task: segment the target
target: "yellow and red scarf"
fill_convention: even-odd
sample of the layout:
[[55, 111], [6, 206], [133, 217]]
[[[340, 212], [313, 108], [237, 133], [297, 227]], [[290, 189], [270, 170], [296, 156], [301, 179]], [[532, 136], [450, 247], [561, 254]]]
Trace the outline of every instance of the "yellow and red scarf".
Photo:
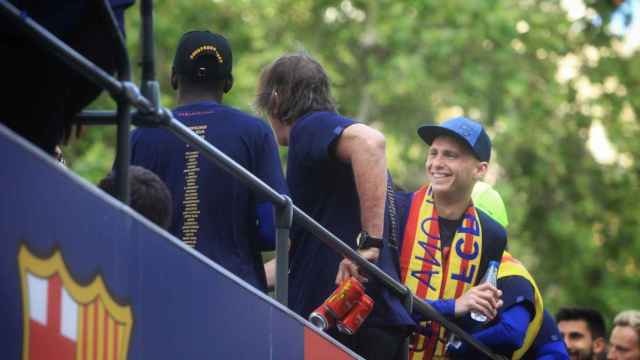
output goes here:
[[[418, 298], [426, 300], [451, 299], [458, 298], [475, 284], [479, 270], [482, 251], [482, 232], [478, 214], [471, 204], [465, 212], [462, 224], [457, 230], [450, 245], [451, 251], [442, 248], [440, 240], [440, 230], [431, 187], [426, 185], [414, 193], [404, 235], [400, 259], [401, 280]], [[420, 325], [431, 329], [431, 336], [415, 335], [412, 344], [410, 360], [438, 358], [446, 358], [445, 349], [447, 336], [446, 329], [435, 322], [425, 322]]]

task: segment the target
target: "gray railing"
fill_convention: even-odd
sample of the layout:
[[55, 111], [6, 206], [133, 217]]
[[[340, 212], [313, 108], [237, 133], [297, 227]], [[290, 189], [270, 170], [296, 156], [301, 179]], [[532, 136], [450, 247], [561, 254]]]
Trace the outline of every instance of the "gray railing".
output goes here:
[[[85, 111], [77, 116], [77, 121], [86, 124], [100, 125], [117, 124], [117, 152], [114, 166], [118, 198], [128, 204], [127, 168], [129, 163], [128, 135], [130, 123], [140, 127], [162, 127], [168, 129], [185, 142], [198, 149], [204, 156], [251, 188], [255, 192], [273, 202], [276, 212], [276, 278], [275, 299], [286, 306], [288, 295], [288, 264], [289, 230], [293, 220], [339, 254], [351, 260], [371, 276], [381, 281], [384, 286], [403, 299], [403, 303], [409, 312], [416, 311], [427, 319], [439, 322], [449, 330], [477, 350], [492, 359], [504, 359], [479, 342], [453, 322], [443, 316], [430, 305], [413, 295], [410, 290], [361, 256], [342, 241], [293, 204], [287, 196], [280, 194], [176, 119], [169, 110], [158, 105], [158, 88], [154, 74], [152, 0], [141, 0], [142, 36], [142, 93], [130, 80], [130, 67], [127, 53], [122, 36], [118, 31], [109, 7], [104, 0], [104, 8], [110, 15], [114, 26], [112, 30], [120, 45], [118, 60], [118, 79], [114, 78], [63, 42], [8, 2], [0, 0], [0, 13], [20, 31], [29, 36], [33, 42], [68, 64], [76, 71], [108, 92], [117, 104], [117, 111]], [[131, 105], [135, 108], [135, 112], [130, 112]]]

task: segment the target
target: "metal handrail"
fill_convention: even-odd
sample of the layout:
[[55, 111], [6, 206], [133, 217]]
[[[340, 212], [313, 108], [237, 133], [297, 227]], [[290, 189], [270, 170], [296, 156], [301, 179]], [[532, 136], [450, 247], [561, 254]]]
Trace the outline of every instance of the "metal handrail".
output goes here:
[[[131, 124], [130, 105], [125, 96], [115, 98], [117, 105], [117, 111], [116, 115], [117, 123], [117, 149], [114, 169], [115, 181], [115, 191], [116, 197], [124, 203], [129, 204], [130, 195], [129, 192], [128, 172], [130, 154], [128, 136]], [[116, 19], [107, 0], [103, 0], [99, 2], [110, 23], [111, 36], [117, 44], [116, 60], [118, 80], [122, 82], [127, 82], [131, 80], [131, 67], [125, 41], [122, 33], [119, 31]]]
[[[196, 134], [188, 127], [176, 119], [168, 109], [154, 106], [151, 102], [141, 95], [137, 87], [129, 81], [118, 81], [60, 40], [37, 23], [6, 1], [0, 1], [0, 11], [32, 38], [36, 43], [73, 67], [77, 67], [77, 71], [87, 78], [108, 91], [114, 99], [125, 101], [138, 110], [134, 117], [134, 123], [143, 126], [156, 127], [160, 126], [168, 129], [185, 142], [195, 147], [205, 156], [231, 175], [243, 182], [253, 190], [273, 203], [277, 210], [286, 212], [276, 217], [280, 222], [278, 227], [287, 227], [287, 212], [292, 212], [288, 217], [293, 219], [332, 249], [350, 260], [404, 299], [404, 303], [427, 318], [439, 322], [457, 336], [491, 359], [500, 360], [505, 358], [493, 353], [487, 346], [479, 342], [450, 320], [444, 317], [430, 305], [418, 298], [404, 285], [396, 281], [376, 266], [368, 261], [292, 203], [289, 198], [277, 192], [214, 146]], [[112, 114], [100, 112], [99, 116], [103, 121]], [[130, 115], [128, 108], [126, 113], [118, 112], [118, 117]], [[279, 237], [279, 246], [289, 242]], [[81, 116], [85, 119], [90, 119], [92, 115], [86, 113]], [[278, 266], [281, 274], [288, 267]], [[281, 258], [288, 258], [285, 253]], [[284, 253], [281, 249], [277, 253]]]

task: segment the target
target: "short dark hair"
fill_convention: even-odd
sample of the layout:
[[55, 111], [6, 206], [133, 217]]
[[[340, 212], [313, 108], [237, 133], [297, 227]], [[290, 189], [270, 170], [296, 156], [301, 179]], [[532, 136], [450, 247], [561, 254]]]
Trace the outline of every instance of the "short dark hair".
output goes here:
[[203, 80], [194, 79], [184, 75], [176, 73], [176, 76], [181, 88], [185, 91], [200, 93], [223, 92], [225, 88], [226, 84], [231, 78], [225, 79], [201, 79]]
[[330, 94], [330, 82], [328, 76], [322, 66], [307, 53], [298, 52], [284, 55], [263, 69], [259, 82], [255, 105], [258, 110], [273, 118], [286, 124], [291, 124], [301, 117], [310, 112], [317, 111], [336, 111], [335, 103]]
[[[130, 166], [128, 170], [128, 179], [130, 187], [130, 207], [142, 215], [162, 228], [166, 229], [171, 225], [172, 211], [172, 200], [171, 195], [165, 183], [154, 173], [144, 168], [137, 166]], [[115, 195], [115, 177], [113, 171], [100, 181], [98, 186], [106, 192], [113, 196]]]
[[593, 339], [599, 338], [600, 337], [605, 338], [606, 334], [604, 318], [600, 312], [594, 309], [577, 307], [570, 308], [566, 307], [559, 310], [556, 315], [556, 322], [564, 321], [581, 320], [586, 322]]

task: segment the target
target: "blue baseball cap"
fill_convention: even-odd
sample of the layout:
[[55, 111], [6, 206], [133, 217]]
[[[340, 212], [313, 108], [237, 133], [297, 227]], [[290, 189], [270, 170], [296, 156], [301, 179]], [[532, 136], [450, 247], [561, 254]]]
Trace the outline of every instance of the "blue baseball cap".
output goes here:
[[447, 135], [459, 139], [468, 145], [475, 156], [478, 160], [489, 162], [491, 154], [491, 142], [482, 125], [475, 121], [465, 117], [456, 117], [446, 121], [440, 125], [424, 125], [418, 128], [417, 133], [428, 145], [431, 145], [434, 139], [440, 136]]

